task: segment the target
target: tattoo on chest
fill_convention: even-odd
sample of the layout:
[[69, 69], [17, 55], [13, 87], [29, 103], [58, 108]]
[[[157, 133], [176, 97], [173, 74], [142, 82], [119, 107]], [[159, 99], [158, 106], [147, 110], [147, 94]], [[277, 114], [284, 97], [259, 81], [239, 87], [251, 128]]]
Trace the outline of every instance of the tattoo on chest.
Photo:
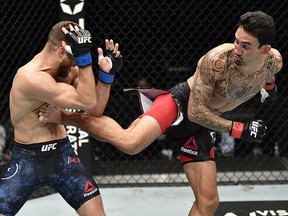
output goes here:
[[235, 68], [231, 67], [232, 68], [227, 70], [226, 76], [222, 79], [218, 81], [216, 81], [215, 88], [215, 93], [216, 93], [225, 99], [226, 102], [231, 102], [235, 100], [238, 100], [245, 101], [250, 98], [254, 96], [260, 90], [262, 83], [263, 85], [265, 75], [263, 70], [260, 70], [250, 75], [246, 76], [238, 72]]

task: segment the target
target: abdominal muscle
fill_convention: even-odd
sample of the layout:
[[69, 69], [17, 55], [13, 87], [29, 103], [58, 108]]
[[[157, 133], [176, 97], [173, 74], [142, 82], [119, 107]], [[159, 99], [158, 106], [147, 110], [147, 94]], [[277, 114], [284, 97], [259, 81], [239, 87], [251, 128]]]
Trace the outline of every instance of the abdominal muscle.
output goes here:
[[[11, 100], [14, 97], [10, 97], [10, 112], [11, 116], [12, 123], [14, 127], [14, 140], [22, 144], [30, 144], [42, 142], [48, 142], [46, 141], [61, 139], [66, 137], [66, 128], [62, 125], [55, 124], [50, 123], [44, 124], [39, 121], [39, 110], [43, 103], [39, 101], [35, 102], [30, 101], [29, 106], [27, 106], [28, 104], [21, 103], [20, 99], [16, 101]], [[27, 110], [19, 109], [19, 107], [28, 107], [33, 111]]]
[[18, 122], [14, 128], [14, 136], [15, 141], [20, 143], [23, 144], [30, 144], [49, 141], [54, 140], [61, 139], [66, 137], [66, 131], [64, 126], [50, 123], [45, 124], [41, 124], [38, 119], [38, 114], [34, 113], [31, 113], [28, 115], [19, 122]]

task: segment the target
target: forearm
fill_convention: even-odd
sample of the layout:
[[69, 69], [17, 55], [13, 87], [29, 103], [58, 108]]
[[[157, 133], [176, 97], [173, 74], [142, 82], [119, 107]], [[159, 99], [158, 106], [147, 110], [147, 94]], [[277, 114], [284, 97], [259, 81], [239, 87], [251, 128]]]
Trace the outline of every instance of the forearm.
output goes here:
[[76, 127], [80, 128], [82, 116], [85, 115], [80, 113], [74, 112], [70, 112], [65, 110], [61, 110], [61, 119], [60, 124], [67, 125], [75, 126]]
[[96, 102], [95, 89], [95, 80], [91, 64], [92, 64], [91, 48], [92, 44], [92, 38], [90, 32], [86, 30], [80, 28], [77, 25], [73, 26], [72, 23], [69, 27], [70, 32], [66, 28], [62, 28], [62, 30], [68, 40], [69, 44], [65, 44], [65, 50], [69, 53], [74, 56], [75, 62], [78, 68], [74, 67], [70, 70], [79, 70], [79, 78], [78, 83], [76, 87], [77, 98], [76, 105], [85, 109], [90, 109], [94, 106]]
[[198, 124], [204, 127], [215, 131], [227, 133], [230, 133], [232, 126], [232, 121], [223, 118], [219, 116], [214, 112], [207, 107], [205, 106], [200, 106], [196, 107], [188, 107], [188, 116], [189, 120]]
[[106, 107], [110, 94], [111, 84], [106, 84], [99, 81], [96, 87], [96, 103], [95, 108], [94, 106], [92, 110], [88, 110], [86, 111], [87, 115], [100, 116], [102, 115]]
[[76, 88], [78, 95], [83, 104], [86, 104], [87, 109], [91, 109], [96, 104], [95, 85], [95, 80], [91, 65], [86, 67], [82, 68], [79, 68], [79, 81]]

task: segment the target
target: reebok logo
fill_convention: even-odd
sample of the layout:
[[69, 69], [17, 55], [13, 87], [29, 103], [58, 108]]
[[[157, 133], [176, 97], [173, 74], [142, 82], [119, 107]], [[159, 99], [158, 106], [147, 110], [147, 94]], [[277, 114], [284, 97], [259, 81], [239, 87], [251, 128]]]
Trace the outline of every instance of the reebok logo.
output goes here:
[[51, 151], [52, 150], [56, 150], [57, 143], [53, 143], [51, 144], [44, 145], [41, 147], [41, 151], [44, 152]]
[[197, 156], [198, 155], [198, 151], [195, 151], [191, 149], [188, 149], [182, 146], [181, 149], [182, 152], [187, 153], [192, 155], [196, 155]]
[[188, 154], [195, 155], [197, 156], [198, 154], [198, 147], [197, 145], [194, 137], [192, 137], [184, 144], [185, 145], [181, 147], [181, 151]]
[[198, 146], [197, 145], [194, 137], [191, 137], [184, 145], [184, 147], [189, 149], [198, 150]]
[[98, 191], [98, 187], [97, 189], [90, 181], [86, 181], [86, 183], [84, 193], [84, 197], [85, 197], [89, 196], [93, 194], [97, 191]]

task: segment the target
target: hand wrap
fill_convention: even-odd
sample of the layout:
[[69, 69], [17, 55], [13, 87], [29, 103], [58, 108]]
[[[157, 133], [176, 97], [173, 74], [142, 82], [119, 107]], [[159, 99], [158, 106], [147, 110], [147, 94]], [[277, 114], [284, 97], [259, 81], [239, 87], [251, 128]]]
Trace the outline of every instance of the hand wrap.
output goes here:
[[[106, 49], [106, 57], [110, 63], [111, 63], [112, 67], [109, 72], [110, 73], [103, 71], [100, 67], [99, 74], [99, 80], [104, 83], [107, 84], [111, 84], [113, 83], [116, 72], [119, 72], [123, 66], [123, 59], [121, 55], [118, 57], [116, 57], [116, 55], [112, 50]], [[99, 66], [100, 64], [100, 60], [105, 57], [99, 55], [98, 60]]]

